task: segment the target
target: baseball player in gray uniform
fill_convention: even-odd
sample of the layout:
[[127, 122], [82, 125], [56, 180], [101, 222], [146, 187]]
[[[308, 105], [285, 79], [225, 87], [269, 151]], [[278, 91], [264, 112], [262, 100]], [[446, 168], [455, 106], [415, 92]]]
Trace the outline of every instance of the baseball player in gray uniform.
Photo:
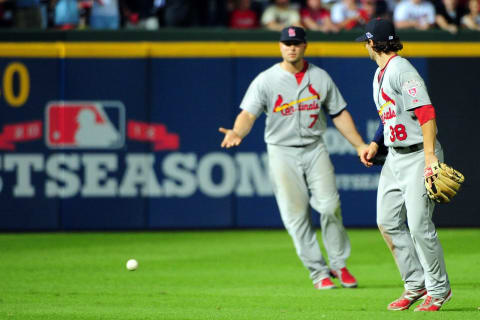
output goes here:
[[[255, 121], [262, 113], [266, 114], [265, 138], [269, 162], [271, 181], [283, 223], [293, 240], [298, 255], [308, 271], [316, 289], [329, 289], [336, 288], [329, 274], [338, 278], [343, 287], [357, 287], [357, 282], [346, 267], [346, 261], [350, 254], [350, 243], [342, 222], [340, 202], [333, 167], [322, 137], [326, 129], [326, 113], [330, 116], [334, 124], [347, 140], [356, 148], [359, 155], [368, 147], [359, 134], [349, 113], [346, 109], [346, 104], [339, 91], [327, 72], [304, 60], [304, 54], [307, 46], [304, 29], [297, 27], [288, 27], [282, 30], [279, 44], [283, 61], [260, 73], [251, 83], [240, 105], [241, 111], [235, 121], [233, 129], [220, 128], [219, 131], [225, 134], [221, 146], [227, 148], [238, 146], [249, 132]], [[328, 256], [330, 268], [322, 255], [310, 217], [309, 204], [321, 214], [321, 223], [322, 237]]]
[[439, 160], [443, 163], [443, 152], [440, 144], [436, 139], [437, 128], [435, 118], [435, 111], [432, 105], [423, 80], [415, 69], [408, 61], [396, 53], [403, 48], [391, 21], [377, 19], [371, 21], [366, 27], [365, 34], [356, 40], [365, 42], [366, 48], [370, 56], [379, 66], [373, 80], [373, 96], [381, 122], [373, 142], [360, 156], [362, 161], [370, 166], [380, 144], [384, 143], [388, 148], [388, 155], [382, 169], [377, 194], [377, 224], [395, 259], [404, 283], [405, 290], [399, 298], [387, 306], [389, 310], [406, 310], [416, 301], [423, 297], [425, 301], [416, 307], [415, 311], [437, 311], [451, 296], [450, 285], [446, 270], [443, 253], [432, 219], [434, 202], [427, 197], [423, 178], [424, 168]]

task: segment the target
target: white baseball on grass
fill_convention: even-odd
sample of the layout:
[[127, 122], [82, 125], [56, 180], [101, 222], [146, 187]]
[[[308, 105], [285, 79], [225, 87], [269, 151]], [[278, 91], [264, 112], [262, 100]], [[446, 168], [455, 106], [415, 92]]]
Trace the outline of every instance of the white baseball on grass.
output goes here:
[[134, 259], [129, 259], [126, 264], [126, 268], [131, 271], [133, 271], [137, 269], [138, 267], [138, 262]]

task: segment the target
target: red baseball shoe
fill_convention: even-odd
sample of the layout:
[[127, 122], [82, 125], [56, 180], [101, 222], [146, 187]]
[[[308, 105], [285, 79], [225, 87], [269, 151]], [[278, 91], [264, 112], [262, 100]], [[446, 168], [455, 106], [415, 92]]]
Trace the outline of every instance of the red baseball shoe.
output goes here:
[[435, 298], [429, 295], [428, 294], [424, 302], [416, 307], [414, 311], [438, 311], [444, 303], [450, 300], [452, 295], [452, 293], [450, 289], [449, 292], [442, 298]]
[[354, 276], [350, 273], [346, 267], [345, 267], [341, 269], [336, 271], [337, 270], [332, 270], [330, 271], [333, 277], [334, 277], [339, 279], [342, 286], [346, 288], [356, 288], [357, 286], [357, 282]]
[[335, 285], [329, 277], [322, 279], [314, 284], [314, 287], [320, 290], [333, 289], [337, 287]]
[[427, 290], [425, 288], [423, 289], [417, 290], [415, 291], [405, 290], [399, 298], [388, 305], [387, 308], [388, 310], [399, 311], [408, 309], [413, 303], [423, 297], [427, 294]]

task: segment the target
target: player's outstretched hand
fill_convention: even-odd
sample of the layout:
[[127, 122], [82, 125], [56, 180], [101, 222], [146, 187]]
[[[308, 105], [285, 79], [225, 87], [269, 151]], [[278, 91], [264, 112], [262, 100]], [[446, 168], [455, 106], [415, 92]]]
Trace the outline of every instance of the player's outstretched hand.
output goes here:
[[360, 156], [360, 160], [366, 167], [370, 167], [374, 164], [371, 161], [376, 154], [378, 150], [379, 146], [374, 142], [373, 142], [366, 148], [362, 149], [359, 155]]
[[221, 147], [229, 148], [237, 146], [241, 143], [242, 139], [239, 135], [237, 135], [234, 131], [230, 129], [226, 129], [222, 127], [220, 127], [218, 131], [225, 134], [225, 136], [221, 144]]

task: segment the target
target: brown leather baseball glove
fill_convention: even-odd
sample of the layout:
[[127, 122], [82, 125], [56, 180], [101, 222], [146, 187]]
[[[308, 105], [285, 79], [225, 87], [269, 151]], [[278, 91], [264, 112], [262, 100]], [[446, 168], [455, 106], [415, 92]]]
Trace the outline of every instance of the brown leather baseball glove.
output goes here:
[[424, 181], [428, 197], [434, 201], [440, 203], [449, 203], [454, 196], [456, 195], [464, 181], [464, 176], [458, 171], [443, 163], [436, 162], [425, 168], [424, 175]]

